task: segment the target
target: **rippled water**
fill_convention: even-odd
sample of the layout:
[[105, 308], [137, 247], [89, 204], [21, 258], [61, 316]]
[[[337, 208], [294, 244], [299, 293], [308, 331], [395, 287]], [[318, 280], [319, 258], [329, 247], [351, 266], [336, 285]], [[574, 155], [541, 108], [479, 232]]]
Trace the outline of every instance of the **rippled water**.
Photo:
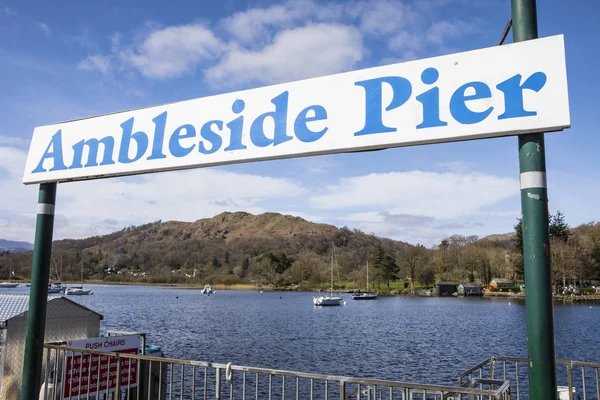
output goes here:
[[[204, 296], [197, 290], [154, 287], [92, 286], [94, 296], [69, 297], [104, 315], [103, 329], [146, 331], [149, 343], [160, 345], [165, 353], [170, 357], [309, 372], [445, 384], [455, 384], [457, 374], [492, 355], [526, 356], [525, 313], [524, 303], [511, 300], [480, 298], [421, 298], [389, 297], [371, 301], [352, 301], [349, 296], [345, 307], [315, 308], [312, 303], [312, 293], [239, 291], [218, 291], [214, 296]], [[600, 362], [600, 347], [596, 345], [600, 337], [600, 306], [557, 305], [555, 311], [557, 358]]]

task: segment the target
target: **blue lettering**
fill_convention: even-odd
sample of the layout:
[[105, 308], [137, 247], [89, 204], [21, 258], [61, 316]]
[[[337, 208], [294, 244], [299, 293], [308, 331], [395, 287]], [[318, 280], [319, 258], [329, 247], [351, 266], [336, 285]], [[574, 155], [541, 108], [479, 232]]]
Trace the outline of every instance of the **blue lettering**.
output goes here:
[[[286, 134], [286, 127], [288, 104], [288, 91], [285, 91], [270, 101], [275, 105], [275, 111], [267, 112], [262, 114], [255, 119], [250, 128], [250, 137], [253, 144], [259, 147], [265, 147], [272, 144], [276, 146], [280, 144], [293, 139], [293, 137]], [[264, 122], [267, 117], [272, 118], [274, 123], [274, 132], [273, 139], [266, 137], [264, 130]]]
[[217, 120], [206, 122], [201, 129], [201, 136], [206, 140], [210, 142], [212, 146], [210, 150], [206, 148], [203, 141], [199, 141], [199, 152], [205, 154], [211, 154], [215, 152], [220, 148], [222, 144], [222, 140], [221, 136], [212, 130], [212, 125], [216, 125], [220, 132], [223, 128], [223, 121]]
[[410, 98], [412, 91], [412, 87], [409, 81], [403, 77], [391, 76], [355, 82], [355, 85], [364, 87], [365, 93], [365, 126], [359, 131], [354, 134], [355, 136], [398, 131], [397, 129], [388, 127], [384, 125], [382, 120], [383, 114], [383, 105], [382, 86], [384, 82], [392, 87], [393, 95], [391, 102], [384, 110], [389, 111], [401, 106]]
[[153, 141], [152, 151], [151, 155], [146, 160], [163, 159], [167, 157], [163, 152], [163, 145], [165, 129], [166, 122], [167, 116], [167, 112], [163, 112], [152, 120], [155, 125], [155, 131]]
[[[187, 147], [185, 147], [180, 144], [180, 140], [183, 139], [192, 138], [196, 136], [196, 131], [194, 127], [188, 123], [177, 128], [173, 133], [170, 138], [169, 143], [169, 150], [172, 155], [176, 157], [183, 157], [187, 155], [192, 151], [195, 146], [195, 143]], [[181, 132], [185, 131], [185, 133]]]
[[[118, 158], [119, 163], [131, 163], [140, 159], [146, 151], [148, 147], [148, 137], [144, 132], [140, 131], [132, 134], [134, 118], [132, 117], [120, 125], [123, 131], [122, 136]], [[136, 143], [136, 152], [134, 158], [129, 158], [129, 150], [132, 138]]]
[[[40, 160], [36, 168], [31, 173], [38, 173], [47, 171], [43, 166], [44, 161], [49, 158], [53, 158], [53, 166], [48, 170], [51, 171], [66, 170], [67, 168], [64, 164], [63, 160], [62, 145], [62, 130], [59, 129], [53, 136], [45, 151]], [[52, 151], [49, 150], [52, 146]]]
[[[416, 97], [416, 98], [423, 106], [423, 122], [416, 127], [418, 129], [434, 127], [447, 126], [447, 122], [441, 121], [439, 115], [439, 88], [436, 86]], [[433, 68], [427, 68], [422, 72], [421, 79], [423, 83], [431, 85], [437, 81], [439, 77], [439, 73], [437, 69]]]
[[[224, 149], [224, 151], [237, 150], [242, 150], [247, 148], [247, 146], [243, 145], [242, 142], [243, 125], [244, 117], [240, 116], [227, 124], [227, 126], [230, 130], [230, 142], [229, 146]], [[245, 104], [243, 100], [237, 99], [232, 105], [232, 111], [237, 114], [241, 113], [245, 108]]]
[[[326, 127], [319, 131], [313, 131], [307, 127], [307, 122], [319, 121], [327, 119], [327, 113], [324, 107], [317, 105], [314, 105], [307, 107], [299, 113], [295, 121], [294, 126], [295, 136], [301, 141], [306, 143], [313, 142], [320, 139], [327, 131], [329, 127]], [[309, 117], [308, 113], [312, 111], [313, 116]]]
[[522, 76], [518, 74], [497, 85], [496, 88], [500, 90], [504, 93], [504, 99], [505, 109], [504, 113], [498, 116], [498, 119], [505, 119], [537, 115], [537, 111], [524, 111], [523, 90], [526, 89], [532, 90], [538, 92], [543, 88], [547, 80], [547, 76], [542, 72], [536, 72], [526, 79], [522, 85], [520, 84]]
[[[85, 167], [109, 165], [115, 164], [113, 159], [114, 143], [114, 137], [108, 136], [99, 140], [94, 138], [91, 138], [87, 140], [82, 140], [78, 142], [72, 147], [74, 151], [73, 162], [69, 169], [81, 168], [83, 167], [82, 162], [84, 145], [88, 147], [88, 158]], [[102, 143], [104, 150], [102, 162], [98, 163], [98, 152], [100, 143]]]
[[[466, 104], [467, 101], [487, 98], [491, 98], [491, 92], [489, 87], [485, 83], [474, 81], [460, 86], [453, 94], [450, 101], [450, 111], [455, 120], [463, 124], [474, 124], [482, 121], [492, 112], [493, 108], [491, 105], [487, 110], [480, 112], [476, 112], [469, 109]], [[475, 94], [469, 95], [464, 94], [468, 88], [474, 89]]]

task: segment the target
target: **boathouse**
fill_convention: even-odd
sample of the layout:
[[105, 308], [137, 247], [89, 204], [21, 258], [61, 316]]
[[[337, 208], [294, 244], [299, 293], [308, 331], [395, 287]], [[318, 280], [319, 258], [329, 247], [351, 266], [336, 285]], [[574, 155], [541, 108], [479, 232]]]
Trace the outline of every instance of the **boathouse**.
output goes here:
[[459, 295], [466, 296], [482, 296], [483, 294], [483, 289], [481, 285], [475, 282], [465, 282], [460, 284], [459, 284], [457, 288], [457, 292]]
[[[0, 400], [18, 399], [20, 396], [28, 312], [29, 306], [29, 295], [2, 295], [0, 297], [0, 336], [1, 340], [0, 351]], [[100, 336], [100, 322], [104, 317], [98, 313], [64, 297], [48, 297], [46, 317], [45, 336], [45, 342], [56, 342], [70, 340], [83, 339]], [[42, 365], [46, 365], [45, 360]]]
[[457, 292], [457, 288], [458, 284], [455, 282], [439, 282], [434, 285], [434, 289], [433, 294], [435, 296], [451, 296], [455, 293]]
[[489, 287], [493, 288], [497, 288], [497, 289], [514, 287], [515, 283], [510, 279], [500, 278], [493, 278], [490, 282]]

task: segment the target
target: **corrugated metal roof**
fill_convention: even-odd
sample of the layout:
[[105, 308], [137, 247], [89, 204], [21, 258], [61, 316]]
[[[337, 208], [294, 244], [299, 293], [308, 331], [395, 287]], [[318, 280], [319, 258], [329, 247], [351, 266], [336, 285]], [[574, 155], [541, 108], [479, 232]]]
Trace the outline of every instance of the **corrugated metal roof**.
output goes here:
[[[0, 297], [0, 323], [3, 324], [8, 320], [29, 310], [29, 295], [8, 295], [2, 294]], [[48, 296], [48, 301], [49, 301], [61, 298], [73, 304], [97, 314], [103, 319], [102, 315], [99, 314], [94, 311], [87, 308], [62, 296]]]
[[0, 322], [4, 322], [13, 317], [27, 311], [29, 306], [29, 295], [0, 295]]

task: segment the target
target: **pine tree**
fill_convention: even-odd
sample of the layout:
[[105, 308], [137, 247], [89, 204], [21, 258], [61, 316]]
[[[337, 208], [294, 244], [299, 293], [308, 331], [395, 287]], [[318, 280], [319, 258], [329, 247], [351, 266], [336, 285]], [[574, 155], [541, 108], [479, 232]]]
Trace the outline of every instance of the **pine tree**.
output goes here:
[[520, 277], [524, 276], [523, 248], [523, 240], [522, 223], [522, 219], [518, 217], [518, 223], [514, 226], [515, 232], [515, 237], [513, 246], [514, 246], [515, 251], [518, 255], [517, 259], [513, 262], [513, 271], [516, 276]]
[[571, 234], [569, 225], [565, 221], [564, 215], [559, 211], [557, 211], [556, 215], [549, 217], [550, 222], [549, 227], [549, 231], [550, 237], [562, 240], [563, 242], [567, 242]]

